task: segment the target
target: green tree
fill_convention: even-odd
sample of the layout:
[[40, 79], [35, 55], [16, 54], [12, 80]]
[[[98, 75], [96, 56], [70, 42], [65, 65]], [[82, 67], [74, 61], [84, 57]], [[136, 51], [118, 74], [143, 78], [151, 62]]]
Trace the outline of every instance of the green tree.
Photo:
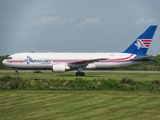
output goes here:
[[8, 55], [4, 56], [0, 56], [0, 70], [3, 70], [12, 69], [2, 64], [2, 61], [7, 58], [8, 58]]

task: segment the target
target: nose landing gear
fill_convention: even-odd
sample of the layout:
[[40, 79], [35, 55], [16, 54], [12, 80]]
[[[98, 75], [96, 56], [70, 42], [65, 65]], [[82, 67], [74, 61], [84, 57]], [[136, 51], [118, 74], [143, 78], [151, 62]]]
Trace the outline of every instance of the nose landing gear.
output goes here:
[[18, 76], [19, 74], [18, 69], [15, 69], [15, 75]]

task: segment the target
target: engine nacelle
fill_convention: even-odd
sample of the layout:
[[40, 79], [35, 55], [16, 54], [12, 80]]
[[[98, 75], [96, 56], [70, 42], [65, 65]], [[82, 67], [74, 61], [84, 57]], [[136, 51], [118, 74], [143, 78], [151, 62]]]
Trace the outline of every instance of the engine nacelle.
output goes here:
[[64, 64], [56, 64], [52, 66], [53, 73], [54, 72], [65, 72], [66, 68]]
[[86, 67], [86, 69], [96, 69], [96, 65], [94, 64], [88, 64]]

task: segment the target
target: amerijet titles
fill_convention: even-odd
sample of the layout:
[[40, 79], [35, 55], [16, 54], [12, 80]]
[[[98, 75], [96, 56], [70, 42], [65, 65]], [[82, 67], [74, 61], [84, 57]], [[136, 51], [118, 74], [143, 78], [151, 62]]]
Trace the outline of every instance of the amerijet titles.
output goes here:
[[27, 56], [25, 60], [25, 61], [27, 64], [32, 63], [51, 63], [51, 60], [42, 58], [43, 59], [33, 59], [29, 56]]

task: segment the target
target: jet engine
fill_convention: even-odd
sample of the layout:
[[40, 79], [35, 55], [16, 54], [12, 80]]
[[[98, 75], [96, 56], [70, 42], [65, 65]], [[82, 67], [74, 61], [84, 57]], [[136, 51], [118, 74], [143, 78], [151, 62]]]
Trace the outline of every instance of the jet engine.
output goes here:
[[56, 64], [52, 66], [53, 73], [54, 72], [65, 72], [66, 68], [64, 64]]

